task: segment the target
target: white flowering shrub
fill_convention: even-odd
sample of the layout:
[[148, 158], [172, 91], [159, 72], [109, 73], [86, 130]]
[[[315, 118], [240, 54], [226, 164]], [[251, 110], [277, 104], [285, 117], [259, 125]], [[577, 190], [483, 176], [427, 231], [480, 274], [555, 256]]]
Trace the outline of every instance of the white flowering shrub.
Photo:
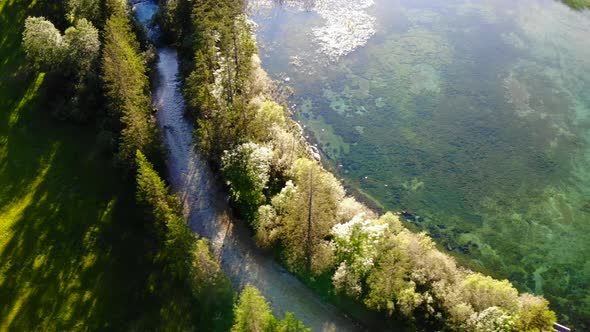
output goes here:
[[277, 241], [281, 239], [282, 234], [281, 221], [280, 223], [281, 215], [287, 210], [289, 201], [291, 200], [296, 193], [296, 188], [292, 180], [288, 180], [281, 192], [274, 196], [271, 201], [271, 205], [264, 205], [259, 207], [256, 217], [254, 225], [256, 232], [256, 236], [255, 236], [257, 244], [262, 247], [269, 247]]
[[271, 201], [273, 207], [277, 212], [279, 214], [284, 214], [287, 210], [289, 201], [292, 199], [297, 192], [297, 188], [292, 180], [288, 180], [285, 185], [280, 192], [280, 193], [274, 196]]
[[293, 162], [301, 156], [301, 144], [300, 139], [291, 132], [276, 124], [270, 128], [270, 140], [269, 144], [273, 147], [274, 153], [273, 164], [273, 168], [282, 173], [285, 173], [292, 166]]
[[389, 228], [389, 224], [381, 219], [366, 219], [364, 212], [352, 218], [349, 222], [335, 225], [331, 231], [333, 238], [333, 243], [335, 250], [336, 259], [339, 264], [337, 271], [333, 277], [334, 286], [352, 296], [357, 297], [361, 294], [362, 290], [361, 282], [373, 265], [373, 262], [376, 255], [376, 245], [382, 236]]
[[230, 151], [224, 151], [221, 162], [221, 169], [229, 187], [231, 196], [234, 201], [243, 215], [247, 220], [252, 221], [258, 208], [265, 200], [263, 192], [266, 187], [269, 180], [270, 166], [273, 154], [270, 148], [249, 142], [238, 146], [234, 149]]
[[280, 229], [276, 223], [277, 219], [277, 215], [275, 209], [270, 205], [261, 205], [258, 209], [254, 225], [256, 232], [255, 238], [258, 246], [265, 248], [269, 247], [273, 244], [279, 239]]
[[497, 332], [512, 331], [514, 323], [512, 316], [508, 314], [503, 310], [493, 305], [478, 313], [473, 313], [468, 320], [466, 326], [466, 330], [476, 332]]

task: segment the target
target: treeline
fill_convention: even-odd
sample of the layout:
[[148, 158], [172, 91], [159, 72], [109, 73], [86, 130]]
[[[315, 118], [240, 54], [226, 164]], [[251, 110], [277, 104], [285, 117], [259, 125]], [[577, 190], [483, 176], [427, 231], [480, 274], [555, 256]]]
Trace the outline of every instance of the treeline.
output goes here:
[[[153, 329], [154, 325], [161, 330], [194, 330], [205, 329], [222, 331], [227, 329], [232, 319], [233, 290], [209, 249], [206, 239], [198, 239], [190, 230], [182, 217], [179, 200], [171, 194], [156, 169], [163, 169], [163, 149], [152, 110], [146, 53], [140, 53], [140, 44], [133, 29], [133, 24], [126, 2], [113, 0], [109, 5], [110, 15], [106, 20], [103, 36], [102, 65], [101, 77], [106, 104], [107, 114], [106, 121], [113, 130], [116, 141], [116, 160], [123, 170], [135, 174], [137, 201], [144, 212], [144, 219], [153, 225], [156, 248], [153, 264], [156, 272], [149, 281], [159, 304], [158, 315], [143, 318], [135, 324], [138, 329]], [[157, 161], [155, 168], [151, 161]]]
[[148, 76], [148, 64], [155, 60], [147, 48], [141, 48], [126, 0], [95, 1], [91, 0], [70, 0], [63, 3], [66, 16], [63, 22], [57, 19], [58, 25], [69, 25], [63, 34], [51, 21], [43, 17], [27, 17], [23, 37], [23, 45], [28, 61], [34, 69], [45, 72], [51, 83], [47, 95], [55, 94], [49, 104], [58, 118], [71, 120], [99, 128], [98, 140], [107, 152], [111, 152], [114, 163], [121, 171], [123, 181], [135, 186], [138, 206], [131, 206], [127, 209], [143, 211], [142, 219], [148, 223], [145, 255], [152, 258], [151, 274], [142, 294], [135, 295], [143, 301], [143, 307], [131, 310], [140, 313], [129, 324], [130, 329], [145, 330], [210, 330], [227, 331], [231, 326], [233, 314], [234, 292], [213, 256], [205, 239], [199, 239], [189, 230], [180, 213], [180, 205], [176, 198], [168, 193], [168, 189], [156, 170], [163, 169], [164, 154], [151, 105], [150, 82]]
[[252, 37], [252, 27], [243, 12], [246, 4], [244, 0], [228, 1], [218, 1], [208, 0], [195, 2], [182, 0], [174, 1], [162, 1], [164, 26], [167, 35], [180, 41], [181, 54], [184, 59], [182, 68], [187, 80], [185, 95], [190, 115], [198, 124], [196, 137], [203, 153], [218, 161], [226, 147], [235, 145], [240, 142], [246, 142], [245, 138], [253, 131], [253, 122], [257, 121], [257, 105], [252, 105], [250, 97], [261, 93], [264, 88], [251, 75], [256, 68], [252, 62], [252, 56], [258, 51]]
[[104, 39], [101, 76], [106, 102], [107, 115], [105, 119], [113, 133], [112, 138], [117, 141], [117, 160], [127, 169], [134, 169], [136, 151], [141, 151], [147, 155], [150, 160], [161, 159], [162, 153], [160, 138], [152, 111], [151, 102], [150, 83], [147, 75], [146, 58], [139, 51], [139, 44], [132, 29], [131, 21], [126, 10], [126, 2], [117, 2], [113, 0], [111, 11], [112, 15], [107, 18], [103, 35]]
[[131, 19], [127, 13], [127, 1], [115, 0], [102, 1], [94, 0], [68, 0], [63, 5], [66, 12], [65, 20], [57, 20], [59, 25], [68, 25], [63, 34], [52, 22], [43, 17], [30, 17], [26, 19], [23, 37], [23, 45], [28, 61], [35, 69], [45, 72], [50, 82], [44, 97], [57, 117], [89, 125], [96, 124], [101, 130], [97, 141], [105, 150], [114, 152], [115, 160], [123, 169], [132, 170], [135, 159], [135, 150], [143, 150], [150, 158], [162, 160], [162, 153], [151, 105], [150, 84], [147, 74], [147, 63], [155, 61], [148, 51], [141, 52]]
[[[207, 239], [197, 239], [187, 226], [180, 213], [180, 204], [176, 196], [170, 195], [164, 182], [144, 155], [138, 150], [136, 154], [137, 174], [137, 199], [146, 212], [146, 219], [153, 223], [157, 229], [156, 235], [162, 247], [155, 259], [154, 263], [161, 268], [162, 274], [156, 279], [152, 281], [163, 304], [158, 316], [160, 328], [167, 330], [192, 330], [202, 328], [219, 331], [226, 331], [232, 318], [231, 308], [234, 298], [231, 286], [217, 262], [210, 252]], [[152, 328], [150, 319], [148, 324], [138, 324], [141, 329]], [[182, 293], [188, 290], [194, 298], [187, 297]]]
[[238, 214], [254, 228], [259, 246], [277, 249], [288, 269], [307, 279], [330, 276], [334, 290], [364, 303], [367, 307], [389, 316], [402, 317], [427, 329], [482, 331], [549, 331], [556, 318], [547, 301], [541, 297], [528, 294], [519, 294], [509, 281], [500, 281], [460, 267], [452, 257], [439, 251], [427, 235], [413, 233], [402, 226], [398, 216], [391, 213], [378, 216], [351, 197], [347, 197], [341, 183], [323, 168], [303, 139], [300, 127], [291, 120], [287, 110], [271, 100], [269, 93], [270, 82], [259, 65], [251, 26], [244, 13], [245, 5], [241, 0], [206, 1], [170, 0], [162, 2], [166, 9], [163, 20], [168, 24], [169, 37], [176, 41], [185, 55], [185, 92], [188, 103], [188, 115], [195, 119], [197, 127], [196, 137], [202, 150], [210, 159], [212, 165], [221, 171]]

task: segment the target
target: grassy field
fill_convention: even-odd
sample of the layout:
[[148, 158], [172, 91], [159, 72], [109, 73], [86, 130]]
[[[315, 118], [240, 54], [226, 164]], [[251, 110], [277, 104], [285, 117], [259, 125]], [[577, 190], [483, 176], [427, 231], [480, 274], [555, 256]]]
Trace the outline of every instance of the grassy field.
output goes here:
[[93, 127], [83, 128], [53, 120], [39, 97], [46, 81], [44, 74], [37, 74], [25, 68], [23, 51], [19, 48], [24, 19], [28, 16], [51, 13], [51, 9], [41, 1], [0, 0], [0, 314], [0, 331], [65, 330], [120, 330], [149, 310], [153, 299], [145, 288], [150, 274], [149, 241], [144, 240], [151, 230], [137, 219], [132, 194], [105, 157], [96, 151], [96, 131]]

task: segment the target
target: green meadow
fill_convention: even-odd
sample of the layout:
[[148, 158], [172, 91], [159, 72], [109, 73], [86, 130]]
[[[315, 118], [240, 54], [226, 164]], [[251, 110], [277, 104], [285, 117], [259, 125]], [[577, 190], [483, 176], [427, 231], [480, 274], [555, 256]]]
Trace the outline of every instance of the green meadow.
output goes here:
[[151, 244], [142, 239], [149, 228], [142, 225], [137, 216], [133, 194], [128, 188], [135, 187], [124, 182], [105, 155], [101, 154], [96, 147], [96, 130], [93, 126], [83, 127], [53, 120], [48, 107], [42, 103], [42, 95], [46, 82], [46, 77], [27, 68], [20, 44], [24, 21], [27, 16], [54, 13], [56, 18], [64, 15], [56, 11], [51, 1], [28, 1], [0, 0], [0, 131], [0, 331], [73, 330], [121, 329], [128, 322], [137, 320], [143, 310], [148, 311], [151, 303], [150, 293], [144, 288], [150, 275], [149, 249]]

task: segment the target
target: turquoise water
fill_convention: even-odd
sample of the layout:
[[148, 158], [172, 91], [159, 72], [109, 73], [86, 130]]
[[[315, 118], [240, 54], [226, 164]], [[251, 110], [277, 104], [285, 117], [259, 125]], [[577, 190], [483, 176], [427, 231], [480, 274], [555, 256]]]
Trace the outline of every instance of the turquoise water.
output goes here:
[[[374, 32], [365, 44], [349, 54], [338, 57], [326, 51], [326, 42], [318, 38], [318, 29], [325, 26], [330, 12], [314, 10], [318, 3], [338, 4], [339, 0], [309, 1], [305, 9], [291, 6], [259, 6], [253, 17], [257, 24], [257, 36], [264, 67], [273, 77], [287, 82], [295, 90], [291, 101], [296, 118], [304, 125], [311, 140], [321, 148], [325, 160], [349, 185], [387, 209], [408, 211], [420, 217], [407, 221], [413, 229], [427, 231], [437, 242], [471, 267], [511, 281], [521, 290], [545, 295], [559, 314], [559, 320], [590, 331], [590, 12], [574, 11], [559, 2], [536, 0], [511, 1], [499, 0], [446, 1], [406, 0], [375, 0], [375, 4], [361, 8], [362, 20], [353, 19], [359, 12], [346, 13], [333, 11], [342, 18], [341, 28], [354, 36], [359, 21], [370, 22]], [[331, 36], [337, 47], [343, 38], [342, 31]]]

